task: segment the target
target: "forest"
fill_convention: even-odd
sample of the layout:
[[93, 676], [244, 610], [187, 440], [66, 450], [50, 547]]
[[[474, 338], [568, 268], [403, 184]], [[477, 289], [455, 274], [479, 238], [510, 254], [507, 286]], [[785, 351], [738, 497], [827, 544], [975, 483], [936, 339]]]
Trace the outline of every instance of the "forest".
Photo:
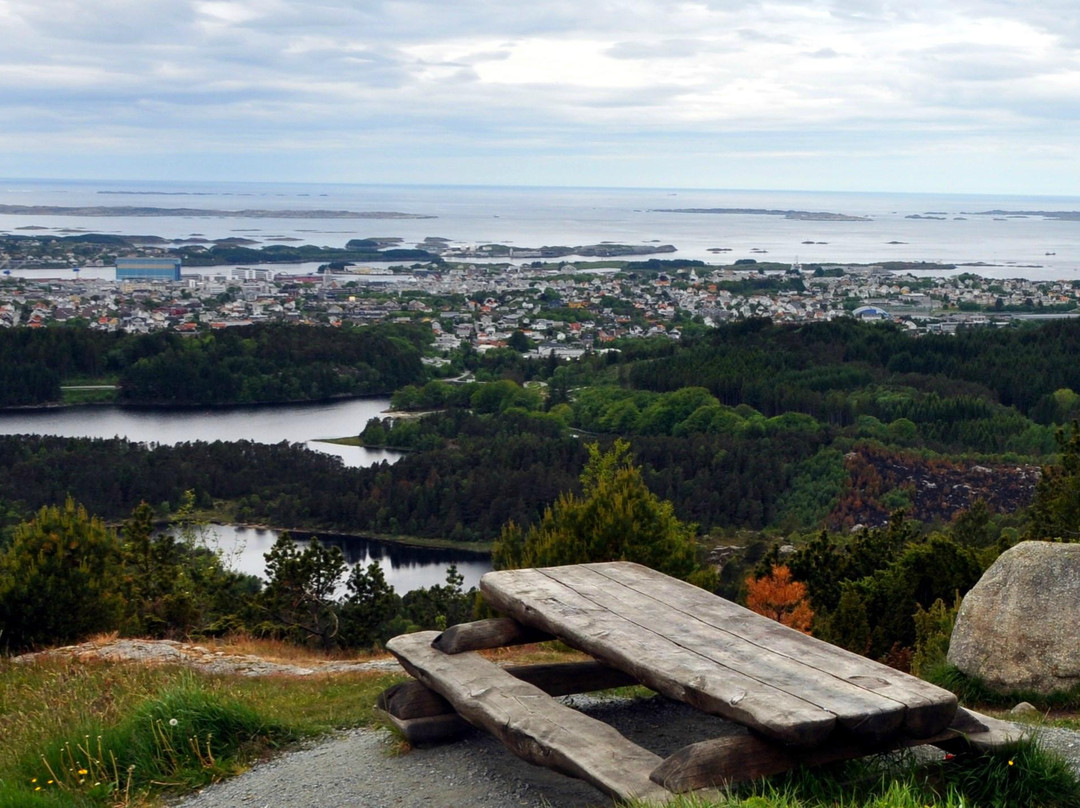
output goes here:
[[187, 337], [173, 332], [157, 332], [140, 335], [72, 327], [0, 329], [0, 407], [43, 405], [61, 400], [61, 386], [73, 379], [113, 377], [119, 388], [118, 403], [134, 405], [218, 405], [316, 400], [340, 396], [384, 394], [426, 377], [419, 357], [429, 336], [423, 329], [405, 325], [329, 328], [294, 325], [256, 324]]
[[[93, 515], [118, 524], [145, 503], [155, 519], [172, 518], [182, 503], [235, 520], [313, 531], [426, 537], [495, 545], [501, 558], [527, 558], [529, 536], [551, 536], [559, 507], [595, 512], [586, 468], [608, 449], [617, 454], [638, 499], [655, 503], [680, 548], [691, 535], [701, 551], [732, 545], [710, 587], [742, 599], [748, 585], [783, 571], [805, 590], [802, 612], [815, 632], [851, 649], [910, 666], [920, 647], [916, 610], [939, 609], [922, 624], [933, 625], [957, 593], [966, 590], [998, 552], [1023, 537], [1072, 535], [1080, 505], [1080, 437], [1068, 427], [1080, 412], [1080, 363], [1074, 362], [1080, 331], [1076, 321], [916, 338], [896, 326], [846, 321], [790, 327], [749, 320], [678, 342], [639, 339], [573, 362], [527, 358], [506, 349], [479, 355], [464, 349], [453, 357], [454, 369], [471, 369], [477, 381], [454, 383], [428, 378], [418, 362], [424, 339], [407, 331], [344, 334], [248, 332], [174, 343], [169, 335], [96, 345], [58, 335], [47, 347], [60, 355], [77, 347], [126, 369], [156, 367], [151, 379], [189, 350], [191, 367], [247, 361], [272, 345], [290, 361], [314, 366], [334, 342], [334, 361], [362, 364], [395, 388], [394, 407], [435, 412], [418, 418], [373, 420], [355, 426], [364, 444], [408, 450], [399, 462], [356, 469], [295, 444], [191, 443], [152, 448], [126, 441], [22, 436], [0, 437], [0, 526], [7, 538], [22, 521], [73, 496]], [[393, 361], [367, 353], [374, 344], [401, 351]], [[703, 581], [699, 557], [688, 568]]]
[[27, 512], [75, 494], [92, 512], [117, 520], [142, 501], [175, 504], [179, 492], [193, 490], [202, 506], [227, 503], [234, 518], [288, 527], [491, 542], [508, 519], [531, 525], [560, 491], [572, 490], [584, 457], [581, 434], [609, 443], [618, 435], [629, 440], [648, 486], [703, 532], [736, 530], [812, 531], [882, 523], [899, 507], [921, 522], [945, 521], [980, 498], [996, 512], [1013, 513], [1030, 502], [1038, 469], [1056, 452], [1055, 430], [1080, 413], [1080, 364], [1068, 359], [1080, 341], [1080, 324], [1070, 321], [1017, 329], [964, 331], [953, 337], [912, 337], [895, 327], [848, 322], [792, 327], [754, 321], [714, 330], [686, 343], [640, 341], [572, 363], [523, 359], [509, 350], [457, 358], [483, 381], [458, 384], [426, 379], [419, 361], [421, 338], [406, 331], [265, 328], [239, 329], [191, 340], [163, 334], [120, 340], [106, 333], [75, 341], [67, 328], [5, 336], [0, 346], [22, 336], [27, 354], [64, 369], [114, 363], [121, 368], [126, 401], [198, 398], [202, 378], [220, 379], [213, 401], [239, 386], [258, 390], [258, 359], [314, 374], [322, 356], [359, 369], [346, 378], [395, 387], [394, 408], [438, 411], [420, 419], [377, 420], [355, 426], [365, 444], [409, 450], [397, 464], [354, 470], [300, 447], [196, 443], [150, 449], [126, 442], [32, 437], [0, 438], [0, 496]]

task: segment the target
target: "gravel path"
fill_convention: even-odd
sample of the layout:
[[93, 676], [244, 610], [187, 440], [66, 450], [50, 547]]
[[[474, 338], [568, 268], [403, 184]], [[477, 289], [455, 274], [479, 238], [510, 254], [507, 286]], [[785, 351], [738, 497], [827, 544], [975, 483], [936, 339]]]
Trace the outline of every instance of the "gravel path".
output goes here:
[[[474, 731], [455, 743], [393, 755], [393, 739], [386, 731], [356, 730], [314, 746], [259, 765], [246, 774], [210, 788], [178, 804], [177, 808], [358, 808], [582, 808], [612, 805], [601, 793], [585, 783], [524, 762], [488, 734]], [[669, 754], [689, 742], [745, 731], [735, 725], [662, 698], [635, 701], [574, 696], [564, 700], [617, 727], [624, 735], [660, 754]]]
[[[589, 785], [519, 760], [488, 734], [475, 731], [456, 743], [393, 755], [393, 740], [386, 731], [356, 730], [260, 765], [240, 777], [212, 787], [178, 804], [177, 808], [358, 808], [513, 808], [585, 808], [612, 804]], [[625, 736], [663, 756], [687, 744], [719, 735], [743, 732], [743, 728], [659, 697], [641, 701], [574, 696], [564, 700], [617, 727]], [[1080, 733], [1059, 729], [1040, 730], [1043, 745], [1065, 756], [1080, 776]]]

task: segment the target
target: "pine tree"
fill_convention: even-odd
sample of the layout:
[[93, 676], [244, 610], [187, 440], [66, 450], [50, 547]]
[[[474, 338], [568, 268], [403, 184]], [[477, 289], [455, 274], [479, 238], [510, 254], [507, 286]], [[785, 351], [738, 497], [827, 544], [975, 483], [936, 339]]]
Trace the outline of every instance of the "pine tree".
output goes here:
[[827, 625], [826, 639], [834, 644], [853, 652], [864, 655], [870, 651], [871, 634], [866, 603], [855, 584], [844, 584], [837, 608], [830, 616]]
[[94, 633], [117, 629], [124, 614], [123, 580], [120, 543], [115, 533], [100, 518], [90, 516], [84, 508], [68, 498], [63, 507], [45, 507], [31, 520], [15, 527], [11, 543], [0, 557], [0, 640], [12, 649], [76, 641]]
[[1080, 537], [1080, 423], [1073, 421], [1070, 433], [1066, 435], [1065, 430], [1058, 430], [1056, 436], [1061, 453], [1061, 465], [1044, 467], [1042, 475], [1036, 487], [1035, 499], [1031, 507], [1031, 522], [1025, 535], [1025, 539], [1077, 541]]
[[339, 628], [339, 610], [335, 595], [336, 588], [347, 566], [343, 553], [338, 547], [325, 547], [315, 538], [303, 549], [295, 544], [287, 533], [281, 533], [273, 547], [265, 554], [268, 583], [257, 603], [266, 617], [263, 626], [272, 633], [283, 635], [299, 641], [314, 642], [329, 650], [335, 643]]
[[347, 594], [341, 608], [341, 638], [344, 644], [353, 647], [369, 648], [384, 640], [385, 628], [400, 609], [401, 601], [387, 582], [384, 573], [377, 562], [371, 561], [366, 570], [357, 563], [346, 581]]
[[546, 509], [540, 522], [523, 534], [516, 524], [508, 521], [493, 549], [493, 561], [497, 569], [547, 566], [616, 560], [633, 561], [673, 576], [711, 588], [715, 586], [715, 575], [699, 563], [694, 525], [682, 522], [676, 517], [671, 502], [660, 499], [645, 486], [640, 468], [632, 464], [627, 441], [616, 440], [610, 452], [602, 452], [597, 444], [588, 445], [589, 459], [581, 475], [583, 494], [563, 493], [554, 504]]

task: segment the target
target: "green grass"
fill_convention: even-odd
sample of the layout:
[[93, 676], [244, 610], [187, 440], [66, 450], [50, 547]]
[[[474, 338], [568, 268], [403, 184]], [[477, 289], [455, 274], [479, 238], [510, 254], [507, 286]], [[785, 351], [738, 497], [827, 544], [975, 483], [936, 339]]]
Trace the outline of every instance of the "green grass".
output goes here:
[[353, 436], [351, 437], [346, 437], [322, 439], [318, 439], [317, 442], [340, 445], [355, 446], [360, 447], [364, 446], [363, 441], [357, 436]]
[[948, 760], [920, 761], [911, 754], [880, 756], [827, 767], [801, 770], [756, 784], [731, 789], [718, 798], [684, 797], [669, 804], [674, 808], [1072, 808], [1080, 804], [1080, 782], [1064, 762], [1029, 742], [987, 754], [966, 754]]
[[991, 689], [979, 678], [965, 674], [953, 666], [944, 663], [931, 666], [923, 675], [927, 680], [956, 694], [961, 703], [1002, 708], [1009, 708], [1023, 701], [1027, 701], [1043, 712], [1054, 710], [1080, 711], [1080, 684], [1068, 690], [1047, 695], [1029, 691], [1015, 691], [1002, 694]]
[[88, 390], [83, 390], [63, 389], [61, 392], [61, 403], [70, 406], [91, 404], [108, 403], [116, 401], [118, 397], [118, 391], [114, 389]]
[[[253, 762], [301, 740], [335, 730], [375, 724], [373, 706], [377, 694], [402, 676], [381, 673], [301, 677], [206, 676], [175, 667], [61, 660], [22, 664], [0, 659], [0, 808], [80, 808], [149, 806], [241, 771]], [[990, 755], [964, 755], [948, 761], [919, 762], [912, 755], [872, 758], [802, 771], [735, 789], [713, 802], [688, 797], [673, 804], [678, 808], [1065, 808], [1080, 805], [1080, 783], [1063, 762], [1030, 743]], [[641, 688], [613, 690], [618, 695], [635, 695]]]
[[338, 675], [331, 677], [211, 677], [176, 668], [126, 664], [50, 661], [24, 665], [2, 660], [0, 669], [0, 806], [137, 806], [157, 803], [164, 794], [183, 793], [244, 770], [251, 762], [302, 739], [338, 729], [374, 724], [373, 705], [377, 693], [401, 677], [369, 674]]

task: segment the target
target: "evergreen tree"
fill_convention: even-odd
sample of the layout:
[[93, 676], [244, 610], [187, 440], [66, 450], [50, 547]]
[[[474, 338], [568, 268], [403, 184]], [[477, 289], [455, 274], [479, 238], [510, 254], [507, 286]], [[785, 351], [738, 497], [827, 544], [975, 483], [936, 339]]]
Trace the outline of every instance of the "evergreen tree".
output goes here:
[[69, 497], [63, 507], [45, 507], [31, 520], [15, 527], [11, 543], [0, 557], [0, 638], [6, 646], [15, 649], [77, 641], [93, 633], [118, 629], [124, 612], [123, 581], [120, 543], [114, 531], [108, 528], [101, 519], [91, 516]]
[[1063, 429], [1055, 433], [1061, 454], [1061, 465], [1045, 467], [1036, 488], [1035, 499], [1030, 510], [1031, 520], [1025, 539], [1076, 541], [1080, 539], [1080, 423], [1074, 420], [1068, 436]]
[[829, 617], [824, 635], [829, 641], [852, 652], [864, 655], [869, 652], [871, 635], [866, 602], [855, 585], [851, 583], [843, 585], [836, 610]]
[[271, 633], [284, 636], [297, 641], [317, 643], [326, 650], [334, 646], [339, 629], [339, 608], [334, 596], [336, 588], [347, 566], [341, 548], [325, 546], [313, 538], [306, 548], [301, 549], [287, 533], [281, 533], [273, 546], [265, 555], [268, 583], [257, 602], [265, 618], [263, 627]]
[[401, 600], [387, 582], [379, 563], [372, 561], [366, 569], [357, 564], [352, 570], [346, 582], [347, 594], [341, 606], [341, 620], [340, 635], [342, 643], [351, 647], [369, 648], [386, 640], [386, 628], [399, 611]]
[[401, 603], [403, 616], [411, 627], [443, 630], [449, 626], [468, 621], [471, 617], [476, 590], [463, 591], [464, 579], [454, 564], [448, 566], [445, 584], [410, 591], [402, 599]]
[[677, 577], [710, 586], [715, 584], [715, 575], [700, 566], [694, 526], [679, 521], [670, 502], [661, 500], [646, 487], [639, 467], [631, 463], [628, 442], [616, 440], [611, 450], [605, 453], [595, 444], [589, 445], [589, 459], [581, 475], [582, 496], [564, 492], [545, 512], [541, 520], [525, 533], [513, 522], [507, 522], [493, 550], [495, 568], [537, 567], [613, 560], [633, 561]]

